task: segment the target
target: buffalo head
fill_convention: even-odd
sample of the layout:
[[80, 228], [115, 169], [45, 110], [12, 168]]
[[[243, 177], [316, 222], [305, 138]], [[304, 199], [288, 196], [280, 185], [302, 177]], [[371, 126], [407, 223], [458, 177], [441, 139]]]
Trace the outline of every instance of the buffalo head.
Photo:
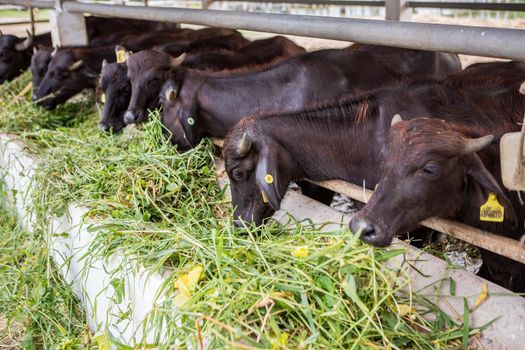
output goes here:
[[128, 71], [128, 78], [130, 79], [132, 92], [128, 108], [124, 115], [124, 119], [127, 124], [143, 122], [147, 116], [147, 110], [157, 108], [159, 101], [159, 93], [163, 84], [166, 80], [171, 69], [175, 68], [181, 65], [185, 58], [185, 54], [175, 58], [165, 53], [154, 50], [144, 50], [135, 54], [129, 55], [126, 60]]
[[258, 225], [262, 224], [264, 219], [271, 216], [280, 206], [281, 201], [293, 176], [293, 163], [290, 155], [279, 143], [258, 133], [255, 128], [244, 126], [245, 122], [241, 121], [227, 136], [224, 143], [223, 154], [227, 174], [230, 180], [233, 207], [237, 225], [242, 224], [241, 221], [252, 222]]
[[10, 80], [16, 77], [29, 66], [32, 51], [33, 37], [28, 33], [27, 39], [21, 39], [12, 35], [6, 35], [0, 34], [0, 83]]
[[171, 143], [177, 146], [180, 150], [185, 151], [194, 147], [200, 142], [204, 135], [201, 134], [199, 126], [200, 122], [197, 113], [195, 93], [196, 95], [198, 88], [197, 84], [186, 84], [182, 89], [183, 80], [174, 76], [163, 85], [159, 97], [162, 108], [162, 123], [171, 132], [170, 139]]
[[401, 122], [400, 117], [395, 117], [382, 153], [382, 169], [381, 178], [369, 202], [351, 219], [350, 228], [355, 232], [360, 232], [363, 241], [376, 246], [388, 246], [395, 235], [416, 228], [419, 222], [433, 216], [452, 219], [461, 215], [462, 218], [476, 216], [479, 220], [480, 207], [489, 199], [489, 193], [495, 193], [498, 200], [505, 209], [505, 225], [516, 225], [516, 214], [509, 200], [494, 177], [487, 169], [477, 152], [485, 149], [489, 152], [494, 151], [488, 148], [495, 139], [491, 134], [477, 138], [468, 138], [455, 127], [440, 119], [419, 118]]
[[50, 63], [54, 49], [50, 47], [40, 47], [36, 46], [33, 48], [34, 52], [31, 61], [32, 85], [35, 93], [39, 86], [47, 71], [49, 63]]
[[49, 62], [48, 69], [33, 97], [37, 104], [47, 109], [54, 109], [58, 104], [66, 102], [71, 97], [85, 89], [87, 85], [87, 81], [96, 78], [97, 74], [84, 65], [83, 60], [77, 57], [72, 49], [55, 49], [51, 54], [51, 61]]
[[126, 63], [108, 63], [104, 60], [102, 67], [99, 83], [97, 87], [97, 100], [103, 104], [103, 108], [99, 125], [105, 131], [110, 131], [119, 132], [125, 126], [124, 119], [124, 115], [131, 97], [131, 85], [127, 75], [127, 68]]

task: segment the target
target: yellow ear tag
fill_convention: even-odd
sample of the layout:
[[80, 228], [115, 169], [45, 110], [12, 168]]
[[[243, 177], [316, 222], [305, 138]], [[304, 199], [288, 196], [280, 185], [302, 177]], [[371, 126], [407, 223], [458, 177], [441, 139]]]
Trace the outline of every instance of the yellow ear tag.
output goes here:
[[264, 191], [261, 190], [262, 198], [264, 203], [268, 203], [268, 200], [264, 192]]
[[480, 207], [480, 221], [497, 222], [504, 222], [504, 208], [498, 201], [495, 193], [489, 193], [489, 197], [485, 204]]
[[105, 104], [106, 102], [106, 98], [105, 93], [103, 93], [100, 95], [100, 99], [101, 103]]
[[264, 178], [264, 181], [268, 184], [272, 184], [274, 180], [272, 175], [270, 174], [266, 174]]
[[120, 50], [116, 51], [116, 57], [117, 63], [122, 63], [126, 62], [126, 51], [124, 50]]

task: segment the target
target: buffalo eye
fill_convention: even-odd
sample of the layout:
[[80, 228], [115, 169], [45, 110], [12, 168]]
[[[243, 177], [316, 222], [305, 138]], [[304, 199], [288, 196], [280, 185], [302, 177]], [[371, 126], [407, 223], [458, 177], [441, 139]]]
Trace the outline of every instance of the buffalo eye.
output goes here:
[[436, 163], [435, 162], [432, 162], [428, 163], [424, 166], [423, 171], [426, 175], [430, 176], [434, 176], [438, 175], [440, 170], [440, 166]]
[[232, 179], [237, 182], [243, 180], [243, 175], [242, 171], [236, 169], [232, 171]]

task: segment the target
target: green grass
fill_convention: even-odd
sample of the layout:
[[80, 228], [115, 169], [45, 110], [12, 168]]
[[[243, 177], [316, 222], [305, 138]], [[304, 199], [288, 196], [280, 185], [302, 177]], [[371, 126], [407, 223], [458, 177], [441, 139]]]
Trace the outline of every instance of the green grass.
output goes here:
[[[198, 349], [201, 338], [209, 341], [208, 346], [214, 349], [452, 349], [461, 348], [465, 338], [480, 331], [462, 326], [462, 320], [452, 320], [431, 302], [408, 291], [409, 280], [404, 270], [396, 271], [384, 268], [381, 263], [405, 251], [377, 249], [362, 244], [346, 227], [324, 233], [307, 222], [298, 223], [292, 217], [287, 225], [272, 223], [258, 230], [252, 227], [241, 230], [233, 228], [231, 204], [216, 182], [212, 158], [218, 152], [209, 141], [186, 153], [180, 153], [165, 140], [158, 115], [154, 113], [142, 129], [118, 135], [103, 134], [96, 127], [97, 115], [87, 102], [70, 103], [54, 113], [45, 112], [30, 105], [29, 96], [18, 93], [28, 81], [26, 76], [17, 81], [0, 87], [0, 96], [5, 96], [0, 109], [0, 130], [20, 135], [43, 160], [37, 173], [34, 206], [40, 229], [44, 229], [50, 216], [64, 214], [68, 203], [82, 204], [89, 208], [88, 217], [100, 226], [85, 262], [105, 258], [118, 251], [127, 263], [146, 266], [159, 273], [172, 272], [164, 284], [156, 306], [144, 324], [144, 329], [162, 329], [156, 345], [161, 349], [173, 348], [174, 343]], [[120, 270], [110, 271], [118, 300], [124, 292]], [[113, 339], [113, 335], [106, 331], [100, 339]], [[153, 344], [140, 343], [138, 347], [147, 347]], [[131, 316], [123, 313], [122, 320]]]
[[85, 319], [84, 313], [70, 287], [64, 281], [54, 263], [50, 260], [46, 240], [42, 235], [29, 233], [17, 224], [16, 216], [7, 206], [8, 200], [4, 190], [0, 187], [0, 324], [4, 323], [4, 327], [0, 326], [0, 348], [47, 349], [72, 349], [89, 348], [91, 339]]

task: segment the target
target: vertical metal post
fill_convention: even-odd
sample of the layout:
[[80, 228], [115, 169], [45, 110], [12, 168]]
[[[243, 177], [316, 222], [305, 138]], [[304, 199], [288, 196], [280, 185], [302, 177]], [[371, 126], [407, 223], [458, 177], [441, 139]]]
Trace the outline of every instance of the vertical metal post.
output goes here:
[[30, 17], [31, 31], [31, 35], [34, 36], [35, 36], [35, 25], [34, 8], [31, 6], [29, 6], [28, 9]]
[[412, 9], [408, 5], [410, 0], [386, 0], [385, 3], [386, 15], [385, 20], [409, 21], [411, 19]]
[[84, 17], [82, 13], [70, 13], [64, 10], [62, 4], [68, 0], [56, 0], [55, 6], [55, 10], [49, 12], [49, 21], [50, 21], [53, 46], [57, 47], [62, 46], [80, 46], [88, 44], [88, 39]]
[[149, 6], [148, 1], [149, 0], [144, 0], [144, 6], [147, 7]]
[[212, 0], [202, 0], [202, 9], [208, 9], [210, 4], [214, 1]]

